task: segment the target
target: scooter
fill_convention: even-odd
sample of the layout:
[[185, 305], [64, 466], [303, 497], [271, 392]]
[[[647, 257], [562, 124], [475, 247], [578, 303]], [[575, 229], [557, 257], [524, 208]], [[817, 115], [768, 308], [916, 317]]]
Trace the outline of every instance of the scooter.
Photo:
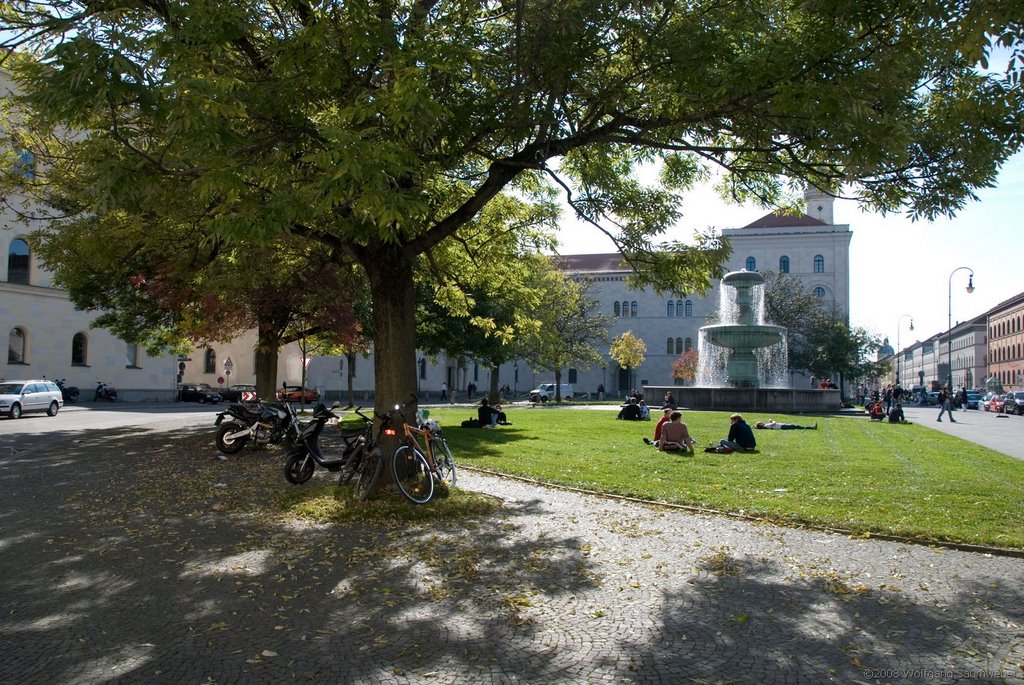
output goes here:
[[117, 400], [117, 392], [113, 385], [98, 380], [94, 400], [97, 401], [103, 399], [113, 402]]
[[66, 403], [75, 403], [79, 400], [80, 394], [79, 388], [75, 386], [67, 386], [64, 379], [59, 379], [61, 380], [54, 381], [62, 393], [63, 398]]
[[[287, 452], [284, 470], [285, 478], [292, 484], [303, 484], [311, 478], [317, 466], [333, 472], [340, 472], [338, 485], [345, 485], [356, 476], [353, 495], [362, 501], [373, 495], [377, 488], [384, 469], [384, 459], [382, 451], [376, 444], [373, 433], [373, 420], [356, 408], [355, 412], [362, 420], [362, 427], [340, 429], [339, 433], [342, 443], [341, 454], [326, 455], [321, 448], [320, 439], [323, 429], [328, 420], [341, 418], [321, 403], [315, 407], [312, 419], [301, 431], [294, 447]], [[389, 427], [393, 419], [389, 416], [379, 417], [383, 421], [378, 436]]]
[[219, 413], [215, 422], [219, 429], [216, 436], [216, 443], [219, 450], [226, 454], [234, 454], [242, 450], [249, 440], [253, 440], [258, 446], [285, 441], [290, 446], [296, 442], [302, 426], [294, 409], [289, 403], [268, 403], [260, 401], [256, 403], [232, 403], [226, 411]]

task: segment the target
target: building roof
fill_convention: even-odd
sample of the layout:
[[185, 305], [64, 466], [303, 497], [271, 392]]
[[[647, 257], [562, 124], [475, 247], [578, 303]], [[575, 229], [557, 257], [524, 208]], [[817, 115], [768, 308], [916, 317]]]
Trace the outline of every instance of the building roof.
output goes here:
[[631, 267], [625, 262], [621, 253], [611, 253], [572, 255], [559, 255], [554, 258], [556, 265], [562, 270], [568, 273], [581, 272], [593, 273], [598, 272], [613, 272], [632, 271]]
[[817, 219], [805, 214], [797, 216], [790, 214], [786, 214], [780, 211], [776, 211], [768, 214], [741, 228], [776, 228], [806, 226], [825, 226], [829, 225]]

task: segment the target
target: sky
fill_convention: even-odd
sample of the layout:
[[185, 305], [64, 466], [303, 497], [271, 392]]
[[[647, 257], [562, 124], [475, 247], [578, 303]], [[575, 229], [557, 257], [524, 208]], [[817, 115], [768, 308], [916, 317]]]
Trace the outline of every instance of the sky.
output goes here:
[[[1003, 165], [994, 188], [977, 190], [978, 200], [968, 204], [955, 218], [914, 222], [903, 216], [864, 212], [855, 201], [837, 199], [834, 210], [835, 224], [849, 224], [852, 235], [850, 250], [850, 322], [903, 348], [947, 330], [951, 310], [952, 324], [973, 318], [1024, 290], [1024, 155], [1020, 152]], [[709, 186], [688, 193], [683, 206], [684, 219], [660, 239], [687, 241], [697, 228], [740, 228], [770, 211], [753, 205], [730, 205], [719, 198]], [[589, 226], [568, 222], [559, 233], [561, 254], [584, 254], [610, 252], [615, 248], [605, 236]], [[972, 295], [965, 292], [970, 271], [957, 268], [966, 267], [974, 271]], [[912, 318], [914, 330], [908, 329]]]

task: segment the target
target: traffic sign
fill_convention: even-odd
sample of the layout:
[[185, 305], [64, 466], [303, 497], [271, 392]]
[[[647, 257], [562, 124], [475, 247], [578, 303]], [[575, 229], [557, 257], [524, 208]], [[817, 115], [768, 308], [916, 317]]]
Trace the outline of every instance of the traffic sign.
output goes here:
[[241, 401], [246, 402], [250, 402], [255, 401], [256, 397], [256, 393], [253, 391], [243, 391], [241, 395]]

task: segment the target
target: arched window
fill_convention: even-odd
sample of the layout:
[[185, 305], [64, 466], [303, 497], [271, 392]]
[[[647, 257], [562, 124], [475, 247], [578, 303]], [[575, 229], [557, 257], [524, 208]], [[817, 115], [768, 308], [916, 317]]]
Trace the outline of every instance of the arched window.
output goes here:
[[621, 306], [619, 302], [615, 300], [613, 307], [613, 313], [615, 317], [620, 317], [621, 315]]
[[815, 255], [813, 263], [813, 269], [814, 273], [824, 273], [825, 269], [824, 262], [824, 257], [820, 255]]
[[666, 353], [670, 355], [674, 353], [674, 345], [673, 340], [671, 337], [667, 339]]
[[781, 256], [779, 262], [779, 273], [789, 273], [790, 269], [790, 261], [788, 256]]
[[813, 291], [816, 296], [820, 298], [824, 299], [826, 295], [825, 289], [820, 286], [816, 286]]
[[675, 316], [675, 302], [670, 300], [667, 304], [667, 316], [671, 317]]
[[26, 241], [19, 238], [11, 241], [8, 254], [8, 283], [14, 283], [28, 285], [30, 280], [30, 251]]
[[568, 373], [568, 383], [573, 384], [578, 383], [578, 370], [575, 368], [569, 368]]
[[675, 338], [675, 354], [682, 354], [683, 350], [683, 343], [682, 338]]
[[630, 309], [630, 316], [634, 318], [638, 316], [638, 301], [632, 301]]
[[684, 342], [684, 351], [689, 351], [693, 348], [693, 344], [692, 339], [693, 338], [687, 337]]
[[71, 364], [77, 366], [82, 366], [88, 364], [88, 341], [87, 336], [83, 333], [79, 332], [73, 336], [72, 345], [72, 355]]
[[204, 373], [216, 373], [217, 370], [216, 365], [216, 354], [214, 350], [210, 348], [207, 348], [204, 355]]
[[18, 327], [14, 327], [9, 334], [9, 343], [8, 364], [21, 364], [25, 363], [26, 355], [26, 335], [24, 330]]
[[691, 300], [687, 300], [685, 304], [685, 316], [690, 318], [693, 314], [693, 303]]
[[752, 255], [746, 259], [746, 271], [756, 271], [756, 260]]
[[624, 317], [628, 317], [630, 316], [629, 311], [629, 302], [623, 300], [622, 305], [622, 316]]

